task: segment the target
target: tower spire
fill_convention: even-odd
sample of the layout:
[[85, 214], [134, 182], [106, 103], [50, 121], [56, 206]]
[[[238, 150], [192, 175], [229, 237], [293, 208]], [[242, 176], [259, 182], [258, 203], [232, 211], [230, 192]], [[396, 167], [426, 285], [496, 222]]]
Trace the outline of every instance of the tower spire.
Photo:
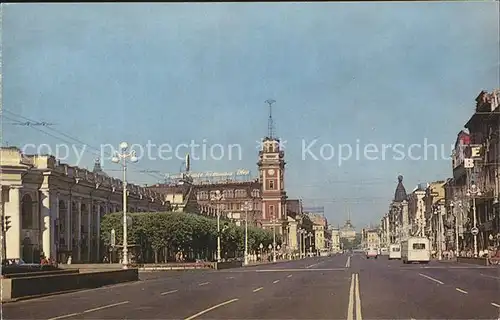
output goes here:
[[272, 139], [274, 138], [274, 125], [272, 115], [272, 106], [276, 101], [272, 99], [269, 99], [264, 102], [267, 103], [269, 107], [269, 111], [268, 126], [268, 137]]

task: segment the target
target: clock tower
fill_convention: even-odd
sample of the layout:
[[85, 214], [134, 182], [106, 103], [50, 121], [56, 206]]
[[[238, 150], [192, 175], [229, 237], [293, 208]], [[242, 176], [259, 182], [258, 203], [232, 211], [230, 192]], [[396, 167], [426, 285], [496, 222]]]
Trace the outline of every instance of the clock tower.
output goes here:
[[259, 152], [259, 160], [257, 164], [259, 171], [259, 180], [262, 188], [261, 192], [262, 210], [261, 223], [264, 228], [272, 228], [273, 224], [276, 226], [276, 232], [282, 235], [282, 224], [287, 221], [286, 198], [286, 194], [284, 180], [285, 167], [284, 152], [281, 147], [280, 139], [274, 137], [273, 131], [272, 106], [273, 100], [268, 100], [269, 108], [269, 129], [268, 136], [263, 139], [261, 145], [261, 149]]

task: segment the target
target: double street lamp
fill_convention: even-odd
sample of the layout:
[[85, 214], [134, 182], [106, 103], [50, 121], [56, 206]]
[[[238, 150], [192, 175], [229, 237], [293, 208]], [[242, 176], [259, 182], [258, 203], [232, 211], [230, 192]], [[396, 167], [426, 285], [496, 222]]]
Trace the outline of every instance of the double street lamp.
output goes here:
[[273, 262], [276, 262], [276, 219], [274, 215], [273, 217], [272, 223], [273, 229], [273, 245], [272, 243], [273, 249]]
[[217, 262], [221, 262], [221, 247], [220, 228], [220, 214], [221, 216], [220, 207], [220, 202], [224, 197], [222, 193], [218, 190], [211, 197], [211, 201], [216, 201], [216, 205], [217, 225]]
[[473, 215], [473, 227], [471, 231], [472, 231], [474, 242], [474, 257], [478, 257], [478, 248], [477, 237], [478, 233], [477, 222], [477, 217], [476, 200], [476, 196], [481, 196], [481, 191], [473, 181], [472, 183], [466, 194], [468, 197], [472, 197]]
[[112, 158], [112, 162], [121, 164], [123, 171], [123, 182], [122, 180], [123, 188], [123, 258], [122, 262], [123, 266], [123, 269], [127, 269], [129, 264], [128, 253], [127, 229], [128, 225], [127, 220], [127, 182], [126, 178], [127, 166], [127, 158], [130, 162], [135, 163], [139, 161], [134, 150], [128, 152], [128, 145], [125, 141], [119, 144], [120, 152], [116, 152]]
[[438, 259], [441, 260], [442, 260], [442, 248], [443, 244], [442, 237], [442, 217], [441, 208], [439, 207], [435, 207], [434, 210], [434, 214], [437, 215], [438, 219], [438, 227], [437, 225], [438, 231], [438, 236], [436, 240], [438, 249]]

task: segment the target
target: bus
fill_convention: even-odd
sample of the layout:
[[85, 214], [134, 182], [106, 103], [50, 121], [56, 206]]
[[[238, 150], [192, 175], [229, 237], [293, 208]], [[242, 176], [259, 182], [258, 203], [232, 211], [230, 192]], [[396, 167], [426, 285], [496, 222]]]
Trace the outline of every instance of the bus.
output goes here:
[[430, 250], [430, 242], [428, 238], [422, 237], [411, 237], [401, 242], [401, 258], [404, 264], [415, 262], [422, 263], [429, 263], [431, 255]]

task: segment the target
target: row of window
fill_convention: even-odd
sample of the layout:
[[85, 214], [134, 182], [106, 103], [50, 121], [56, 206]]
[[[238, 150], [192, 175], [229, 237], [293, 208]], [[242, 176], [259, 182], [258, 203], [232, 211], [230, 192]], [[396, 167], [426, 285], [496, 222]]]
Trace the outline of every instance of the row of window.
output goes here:
[[[231, 190], [227, 189], [222, 191], [222, 194], [223, 198], [227, 199], [234, 198], [246, 198], [248, 197], [248, 193], [246, 189], [241, 189]], [[212, 198], [216, 196], [217, 192], [213, 190], [209, 192], [207, 191], [199, 191], [197, 194], [197, 199], [200, 200], [209, 200]], [[259, 198], [260, 196], [260, 190], [257, 189], [253, 189], [251, 193], [251, 197], [255, 198]]]

